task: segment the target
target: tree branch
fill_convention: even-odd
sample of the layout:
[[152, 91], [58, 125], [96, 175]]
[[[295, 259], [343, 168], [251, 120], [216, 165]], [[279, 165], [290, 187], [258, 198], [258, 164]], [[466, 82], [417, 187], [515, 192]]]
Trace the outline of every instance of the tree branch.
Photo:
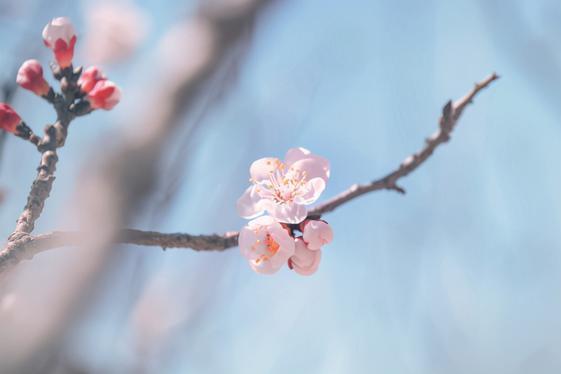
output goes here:
[[[406, 193], [404, 189], [397, 184], [398, 180], [406, 176], [415, 170], [429, 158], [438, 146], [448, 141], [464, 109], [482, 89], [486, 88], [499, 77], [493, 73], [475, 86], [468, 94], [454, 103], [450, 101], [444, 106], [442, 115], [439, 121], [439, 129], [430, 137], [426, 141], [425, 145], [421, 150], [405, 159], [396, 170], [379, 179], [363, 185], [356, 184], [327, 202], [318, 206], [310, 211], [308, 218], [318, 218], [325, 214], [330, 212], [352, 200], [367, 193], [379, 190], [392, 190], [402, 193]], [[237, 246], [238, 232], [230, 232], [223, 235], [192, 235], [181, 233], [164, 233], [126, 229], [117, 234], [117, 243], [159, 247], [163, 249], [172, 248], [188, 248], [198, 251], [222, 251]], [[53, 232], [33, 237], [27, 236], [9, 243], [13, 247], [11, 251], [4, 251], [0, 253], [0, 272], [9, 265], [31, 257], [40, 252], [55, 248], [79, 244], [81, 236], [79, 232]]]
[[482, 81], [475, 84], [474, 88], [462, 98], [454, 103], [449, 100], [443, 108], [442, 116], [439, 121], [439, 129], [432, 135], [426, 139], [425, 146], [419, 151], [408, 157], [401, 163], [397, 169], [383, 177], [366, 184], [361, 185], [357, 184], [352, 185], [349, 189], [341, 193], [330, 200], [316, 207], [309, 212], [309, 217], [321, 217], [322, 215], [333, 211], [340, 206], [358, 197], [373, 191], [382, 190], [393, 190], [398, 192], [404, 194], [405, 190], [397, 184], [398, 180], [408, 175], [415, 170], [429, 158], [438, 146], [448, 141], [464, 109], [482, 89], [488, 87], [491, 83], [499, 78], [497, 74], [493, 73]]
[[[57, 149], [63, 146], [65, 142], [69, 125], [76, 115], [71, 109], [71, 104], [79, 90], [76, 84], [81, 68], [75, 73], [70, 67], [58, 72], [55, 77], [63, 82], [63, 95], [54, 93], [51, 88], [47, 99], [55, 108], [57, 115], [57, 121], [47, 126], [43, 138], [36, 142], [37, 148], [41, 153], [41, 160], [37, 172], [37, 176], [32, 185], [29, 193], [27, 202], [17, 221], [15, 231], [8, 237], [8, 245], [4, 251], [9, 250], [11, 243], [29, 235], [33, 231], [35, 222], [41, 215], [46, 200], [49, 196], [55, 179], [56, 165], [58, 161]], [[39, 139], [27, 128], [26, 137], [30, 139]]]

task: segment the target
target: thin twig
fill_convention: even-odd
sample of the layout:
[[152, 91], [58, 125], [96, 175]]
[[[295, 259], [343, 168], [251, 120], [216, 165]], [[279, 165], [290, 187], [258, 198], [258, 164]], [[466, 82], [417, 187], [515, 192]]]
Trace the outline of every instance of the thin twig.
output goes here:
[[447, 102], [443, 109], [442, 115], [439, 121], [439, 128], [433, 135], [426, 139], [425, 146], [418, 152], [408, 157], [401, 163], [397, 169], [383, 177], [363, 185], [355, 184], [345, 191], [313, 209], [309, 213], [309, 217], [319, 217], [358, 197], [373, 191], [382, 190], [393, 190], [403, 194], [406, 190], [397, 184], [398, 180], [408, 175], [415, 170], [430, 157], [436, 148], [449, 140], [452, 132], [457, 124], [457, 122], [466, 106], [471, 103], [474, 97], [483, 89], [499, 78], [497, 74], [493, 73], [482, 81], [475, 84], [474, 88], [466, 95], [454, 103], [451, 101]]
[[[442, 115], [439, 121], [439, 129], [432, 136], [427, 139], [424, 147], [418, 152], [410, 156], [395, 170], [382, 178], [363, 185], [354, 185], [332, 199], [310, 211], [309, 218], [316, 218], [333, 211], [353, 199], [373, 191], [382, 190], [392, 190], [402, 193], [406, 193], [404, 189], [398, 185], [397, 181], [411, 173], [430, 157], [438, 146], [448, 141], [464, 109], [480, 91], [489, 85], [499, 77], [493, 73], [474, 87], [468, 94], [454, 103], [450, 101], [444, 106]], [[198, 251], [220, 251], [237, 246], [238, 233], [230, 232], [223, 235], [192, 235], [180, 233], [165, 234], [157, 232], [127, 229], [121, 231], [116, 237], [116, 242], [118, 243], [160, 247], [164, 249], [171, 248], [188, 248]], [[40, 252], [50, 249], [79, 244], [81, 234], [74, 232], [53, 232], [33, 237], [28, 236], [13, 242], [14, 249], [10, 258], [6, 258], [4, 252], [0, 253], [0, 272], [10, 263], [16, 263], [26, 258], [30, 258]]]

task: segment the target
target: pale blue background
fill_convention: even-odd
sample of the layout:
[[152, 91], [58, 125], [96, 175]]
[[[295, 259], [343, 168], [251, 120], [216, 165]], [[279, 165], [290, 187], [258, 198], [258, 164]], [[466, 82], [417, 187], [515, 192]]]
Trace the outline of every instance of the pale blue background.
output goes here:
[[[467, 109], [450, 143], [440, 148], [430, 160], [402, 183], [408, 193], [378, 192], [356, 200], [326, 217], [335, 230], [335, 241], [325, 248], [319, 272], [310, 278], [301, 277], [285, 269], [271, 278], [254, 274], [236, 249], [223, 253], [200, 253], [133, 247], [120, 251], [108, 278], [92, 298], [92, 305], [61, 352], [68, 360], [95, 373], [135, 372], [138, 367], [156, 373], [561, 373], [561, 174], [559, 164], [561, 157], [561, 4], [556, 1], [445, 1], [278, 0], [256, 24], [254, 43], [240, 58], [241, 67], [212, 104], [189, 143], [188, 155], [179, 164], [186, 174], [168, 211], [139, 218], [137, 227], [173, 232], [206, 233], [236, 230], [245, 223], [236, 216], [235, 201], [246, 186], [250, 161], [263, 156], [282, 156], [288, 148], [301, 145], [332, 161], [332, 178], [324, 197], [328, 198], [356, 182], [365, 182], [392, 170], [436, 129], [439, 113], [446, 100], [459, 98], [488, 73], [496, 71], [503, 77]], [[120, 124], [132, 106], [125, 93], [123, 106], [111, 113], [96, 114], [73, 125], [68, 146], [62, 150], [55, 189], [37, 229], [38, 233], [56, 228], [81, 167], [92, 153], [93, 141]], [[0, 169], [1, 186], [9, 191], [0, 216], [2, 238], [8, 235], [33, 177], [37, 154], [26, 151], [23, 142], [9, 138]], [[153, 18], [150, 40], [131, 62], [107, 68], [110, 76], [126, 90], [138, 90], [133, 78], [150, 67], [145, 60], [162, 31], [192, 9], [187, 3], [143, 0]], [[140, 349], [134, 322], [134, 307], [147, 289], [157, 296], [153, 306], [162, 313], [152, 322], [165, 330], [164, 337], [145, 350]], [[23, 27], [24, 20], [1, 20], [0, 29], [2, 75], [14, 64], [11, 52], [15, 34], [37, 32]], [[20, 90], [14, 105], [38, 132], [50, 114], [48, 106]], [[40, 14], [39, 27], [62, 12], [76, 18], [77, 29], [81, 30], [81, 7], [70, 1]], [[145, 211], [154, 212], [172, 175], [169, 165], [178, 157], [177, 146], [169, 149], [160, 188]], [[51, 251], [32, 261], [43, 261], [56, 254]], [[42, 62], [50, 57], [40, 47]]]

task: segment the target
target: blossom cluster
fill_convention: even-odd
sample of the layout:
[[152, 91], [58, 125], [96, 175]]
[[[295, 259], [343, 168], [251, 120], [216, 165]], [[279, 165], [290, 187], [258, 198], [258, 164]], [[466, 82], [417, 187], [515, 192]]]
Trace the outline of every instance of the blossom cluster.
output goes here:
[[321, 257], [321, 247], [332, 241], [333, 235], [331, 227], [323, 220], [308, 218], [307, 205], [314, 203], [325, 189], [330, 173], [329, 161], [303, 148], [293, 148], [288, 150], [284, 161], [272, 157], [262, 158], [253, 162], [250, 168], [250, 185], [236, 203], [238, 211], [243, 218], [252, 219], [240, 232], [239, 245], [242, 255], [248, 259], [250, 267], [256, 272], [264, 274], [273, 274], [286, 264], [291, 269], [302, 275], [311, 275], [317, 270]]
[[[17, 84], [52, 103], [64, 100], [69, 106], [69, 110], [79, 114], [84, 114], [96, 109], [110, 110], [119, 103], [121, 92], [116, 84], [108, 80], [96, 66], [90, 67], [84, 71], [80, 68], [74, 69], [72, 65], [77, 38], [74, 27], [68, 18], [64, 17], [52, 19], [44, 28], [42, 34], [44, 44], [52, 51], [56, 62], [51, 65], [54, 77], [61, 82], [62, 95], [56, 93], [44, 77], [42, 67], [39, 61], [32, 59], [25, 61], [18, 71], [16, 80]], [[0, 103], [0, 128], [6, 131], [25, 138], [30, 131], [15, 110], [5, 103]], [[70, 87], [75, 83], [78, 87]], [[77, 92], [70, 94], [71, 91]]]

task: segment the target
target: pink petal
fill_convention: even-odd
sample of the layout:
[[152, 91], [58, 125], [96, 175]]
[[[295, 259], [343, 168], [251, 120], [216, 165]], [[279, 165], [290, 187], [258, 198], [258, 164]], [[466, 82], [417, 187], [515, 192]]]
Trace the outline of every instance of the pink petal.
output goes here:
[[305, 225], [303, 233], [303, 238], [307, 245], [309, 249], [314, 250], [318, 250], [324, 245], [330, 243], [333, 239], [333, 232], [329, 224], [323, 221], [315, 220], [309, 220]]
[[290, 148], [287, 152], [285, 156], [285, 162], [287, 165], [291, 165], [296, 162], [303, 159], [307, 158], [311, 155], [310, 151], [304, 148], [300, 147], [296, 148]]
[[325, 188], [325, 181], [321, 178], [314, 178], [309, 180], [306, 186], [307, 192], [303, 195], [295, 197], [295, 202], [299, 204], [303, 204], [305, 205], [310, 204], [316, 201], [324, 190]]
[[69, 45], [71, 40], [75, 35], [75, 31], [73, 26], [71, 22], [68, 18], [64, 17], [60, 17], [51, 20], [43, 29], [42, 36], [44, 40], [48, 47], [53, 48], [57, 40], [61, 39]]
[[276, 243], [279, 244], [279, 248], [276, 254], [270, 258], [269, 262], [270, 261], [274, 267], [280, 268], [286, 264], [288, 260], [294, 253], [295, 249], [295, 245], [294, 240], [288, 233], [285, 229], [281, 227], [280, 229], [274, 228], [271, 227], [270, 232], [271, 236]]
[[264, 209], [261, 203], [261, 197], [257, 194], [255, 190], [255, 186], [250, 186], [242, 195], [237, 202], [237, 209], [240, 216], [247, 219], [255, 218], [263, 213]]
[[248, 226], [252, 228], [258, 228], [262, 226], [278, 225], [279, 227], [283, 227], [271, 217], [269, 216], [261, 216], [249, 222], [248, 221]]
[[278, 272], [283, 265], [277, 266], [277, 264], [274, 264], [270, 261], [261, 261], [257, 263], [256, 261], [250, 259], [249, 263], [251, 268], [257, 273], [269, 275]]
[[314, 178], [322, 178], [327, 184], [330, 174], [330, 166], [329, 161], [321, 157], [314, 155], [309, 155], [307, 158], [299, 160], [289, 165], [290, 169], [298, 170], [306, 175], [307, 179], [310, 180]]
[[240, 251], [243, 256], [249, 260], [257, 259], [261, 255], [260, 251], [254, 250], [257, 240], [264, 240], [265, 235], [258, 230], [253, 229], [247, 226], [240, 230], [240, 236], [239, 234], [238, 244]]
[[283, 204], [270, 204], [272, 205], [266, 208], [269, 214], [280, 222], [298, 224], [306, 218], [307, 214], [307, 210], [305, 206], [295, 203], [287, 203]]
[[290, 259], [293, 268], [298, 274], [303, 275], [310, 275], [316, 272], [317, 268], [318, 269], [321, 258], [321, 250], [317, 250], [311, 251], [301, 239], [296, 239], [295, 244], [295, 253]]
[[250, 174], [252, 181], [257, 182], [269, 179], [269, 175], [276, 170], [281, 163], [278, 158], [266, 157], [268, 158], [262, 158], [255, 161], [251, 164], [250, 169]]

